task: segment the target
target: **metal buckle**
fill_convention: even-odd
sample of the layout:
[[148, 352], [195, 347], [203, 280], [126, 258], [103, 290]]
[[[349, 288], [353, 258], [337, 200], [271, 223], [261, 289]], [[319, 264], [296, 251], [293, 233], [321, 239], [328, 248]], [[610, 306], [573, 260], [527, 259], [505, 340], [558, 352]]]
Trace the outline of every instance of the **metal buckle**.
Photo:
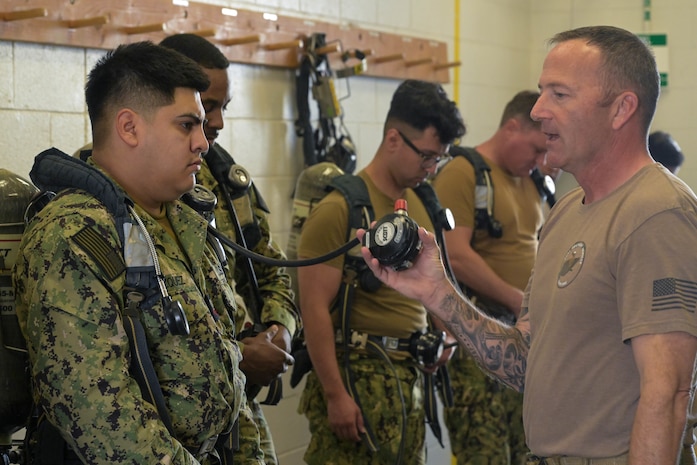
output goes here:
[[382, 336], [382, 344], [386, 350], [398, 350], [400, 342], [399, 338], [391, 337], [384, 336], [383, 338]]
[[203, 442], [198, 451], [196, 455], [198, 461], [201, 462], [214, 448], [218, 438], [218, 435], [214, 435]]
[[354, 348], [364, 349], [366, 346], [368, 338], [368, 334], [356, 331], [351, 331], [350, 335], [351, 339], [350, 343]]

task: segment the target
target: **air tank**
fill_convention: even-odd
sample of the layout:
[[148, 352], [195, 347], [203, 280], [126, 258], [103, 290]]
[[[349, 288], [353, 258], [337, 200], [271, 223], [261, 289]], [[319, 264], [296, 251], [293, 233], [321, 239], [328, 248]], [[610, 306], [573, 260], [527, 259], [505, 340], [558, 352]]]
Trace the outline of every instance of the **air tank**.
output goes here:
[[[288, 259], [294, 260], [298, 258], [297, 253], [297, 248], [302, 227], [311, 210], [327, 193], [327, 187], [332, 179], [345, 173], [334, 163], [325, 161], [307, 167], [300, 174], [296, 183], [292, 208], [292, 223], [287, 245], [286, 252]], [[292, 280], [292, 288], [298, 301], [297, 276], [296, 268], [290, 267], [288, 271]]]
[[18, 252], [21, 236], [24, 230], [24, 216], [27, 206], [38, 190], [31, 182], [7, 170], [0, 168], [0, 444], [10, 443], [12, 434], [24, 427], [29, 416], [32, 402], [25, 344], [16, 317], [15, 300], [11, 274]]

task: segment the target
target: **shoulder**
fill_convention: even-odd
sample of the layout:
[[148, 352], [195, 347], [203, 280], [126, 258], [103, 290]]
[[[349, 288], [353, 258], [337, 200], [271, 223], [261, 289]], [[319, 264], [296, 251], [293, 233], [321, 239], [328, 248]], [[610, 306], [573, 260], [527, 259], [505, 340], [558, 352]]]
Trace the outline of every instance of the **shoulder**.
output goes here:
[[434, 188], [439, 195], [453, 189], [462, 190], [470, 190], [475, 181], [475, 170], [473, 165], [463, 156], [455, 156], [439, 169], [433, 179], [432, 184]]
[[49, 233], [64, 237], [70, 237], [88, 226], [96, 226], [115, 230], [114, 218], [100, 201], [83, 191], [77, 190], [69, 190], [59, 194], [46, 205], [32, 220], [27, 229], [28, 233], [39, 231], [44, 236]]
[[606, 199], [618, 204], [618, 213], [628, 220], [633, 218], [635, 222], [641, 221], [663, 212], [671, 210], [693, 214], [697, 213], [697, 198], [694, 193], [685, 183], [657, 163], [644, 168], [616, 192]]
[[438, 176], [436, 176], [436, 180], [441, 173], [449, 173], [474, 174], [474, 167], [472, 163], [464, 156], [454, 156], [441, 167], [438, 172]]

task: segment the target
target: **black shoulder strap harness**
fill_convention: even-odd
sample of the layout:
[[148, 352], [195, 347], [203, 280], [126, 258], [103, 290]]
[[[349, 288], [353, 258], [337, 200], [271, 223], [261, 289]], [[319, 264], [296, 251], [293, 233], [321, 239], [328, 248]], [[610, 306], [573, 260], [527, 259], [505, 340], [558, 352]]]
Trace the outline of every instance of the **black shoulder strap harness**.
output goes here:
[[451, 156], [462, 156], [468, 160], [474, 168], [475, 174], [475, 229], [483, 229], [487, 231], [492, 238], [499, 238], [502, 236], [502, 225], [493, 217], [494, 199], [494, 189], [490, 174], [491, 170], [481, 155], [475, 149], [466, 147], [454, 146], [450, 150]]
[[[494, 204], [494, 188], [490, 173], [491, 169], [481, 155], [473, 148], [456, 146], [452, 146], [449, 153], [453, 156], [462, 156], [467, 159], [474, 168], [475, 174], [475, 229], [482, 229], [487, 231], [492, 238], [500, 238], [503, 232], [501, 223], [495, 219], [493, 214]], [[550, 207], [553, 207], [556, 201], [554, 193], [547, 185], [546, 177], [541, 174], [536, 167], [530, 175], [543, 201], [546, 201]]]
[[[93, 234], [83, 239], [76, 238], [85, 251], [97, 261], [103, 269], [112, 269], [114, 278], [124, 271], [126, 272], [126, 282], [123, 291], [123, 298], [127, 305], [122, 314], [131, 352], [130, 372], [138, 384], [145, 400], [155, 406], [162, 421], [172, 436], [175, 437], [169, 412], [166, 407], [163, 393], [150, 358], [144, 330], [140, 318], [142, 310], [153, 304], [160, 295], [156, 273], [154, 266], [127, 266], [124, 256], [115, 252], [100, 236]], [[46, 192], [58, 192], [68, 189], [80, 189], [88, 192], [101, 202], [113, 216], [122, 246], [125, 242], [126, 225], [132, 223], [131, 213], [134, 203], [129, 197], [101, 172], [78, 159], [52, 148], [37, 155], [30, 176], [35, 185]], [[215, 447], [218, 436], [209, 439], [199, 450], [194, 452], [197, 457], [205, 456]], [[45, 432], [48, 438], [55, 437], [55, 433]], [[76, 236], [88, 234], [85, 229]], [[225, 440], [232, 435], [226, 435]]]
[[[78, 189], [87, 191], [100, 201], [114, 217], [120, 241], [124, 243], [124, 224], [131, 222], [129, 207], [133, 207], [134, 203], [103, 174], [80, 160], [54, 149], [48, 149], [37, 156], [29, 177], [43, 191], [58, 192], [67, 189]], [[123, 313], [125, 329], [128, 335], [132, 356], [136, 358], [131, 363], [131, 373], [137, 381], [146, 400], [156, 406], [163, 422], [172, 434], [172, 425], [157, 378], [154, 372], [145, 341], [145, 334], [139, 318], [138, 306], [130, 306]], [[121, 255], [121, 272], [125, 270], [127, 274], [126, 283], [151, 282], [148, 278], [140, 275], [144, 272], [127, 267]], [[99, 258], [104, 256], [104, 246], [98, 242], [89, 247], [90, 241], [80, 241], [90, 248], [86, 251], [99, 262], [104, 262]], [[113, 268], [113, 254], [109, 254], [109, 264]]]
[[[384, 361], [392, 368], [392, 363], [386, 351], [384, 339], [377, 336], [368, 336], [359, 341], [350, 328], [350, 311], [352, 307], [355, 288], [359, 285], [368, 292], [374, 292], [381, 284], [367, 267], [362, 257], [346, 253], [343, 277], [335, 307], [339, 311], [340, 329], [337, 335], [337, 344], [342, 344], [347, 390], [361, 410], [362, 408], [355, 385], [355, 378], [350, 366], [349, 358], [350, 348], [361, 345]], [[349, 208], [349, 216], [346, 240], [350, 240], [357, 228], [368, 228], [375, 216], [365, 182], [358, 176], [344, 174], [332, 179], [328, 189], [336, 189], [344, 195]], [[442, 435], [436, 407], [436, 388], [442, 391], [444, 403], [448, 406], [452, 406], [452, 394], [447, 368], [442, 365], [435, 374], [424, 374], [424, 385], [426, 397], [425, 408], [427, 421], [438, 441], [443, 446]], [[449, 212], [442, 208], [432, 187], [427, 183], [423, 183], [414, 190], [424, 205], [434, 226], [439, 244], [444, 248], [443, 230], [452, 229]], [[364, 416], [364, 424], [367, 432], [363, 439], [367, 447], [373, 452], [378, 450], [378, 445], [368, 420]], [[400, 390], [403, 408], [402, 437], [406, 434], [406, 417], [403, 395]], [[398, 463], [403, 454], [403, 442], [400, 447]], [[407, 347], [402, 347], [401, 341], [399, 350], [407, 350]]]

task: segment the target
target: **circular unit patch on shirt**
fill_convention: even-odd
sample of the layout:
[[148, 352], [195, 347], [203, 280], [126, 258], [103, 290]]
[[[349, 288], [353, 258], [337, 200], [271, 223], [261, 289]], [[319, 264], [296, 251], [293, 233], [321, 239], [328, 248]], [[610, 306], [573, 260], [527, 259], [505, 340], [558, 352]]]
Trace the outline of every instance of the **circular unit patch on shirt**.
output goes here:
[[584, 242], [577, 242], [570, 247], [565, 256], [560, 270], [558, 275], [557, 284], [558, 288], [563, 288], [569, 285], [579, 274], [583, 264], [586, 251], [586, 247]]

